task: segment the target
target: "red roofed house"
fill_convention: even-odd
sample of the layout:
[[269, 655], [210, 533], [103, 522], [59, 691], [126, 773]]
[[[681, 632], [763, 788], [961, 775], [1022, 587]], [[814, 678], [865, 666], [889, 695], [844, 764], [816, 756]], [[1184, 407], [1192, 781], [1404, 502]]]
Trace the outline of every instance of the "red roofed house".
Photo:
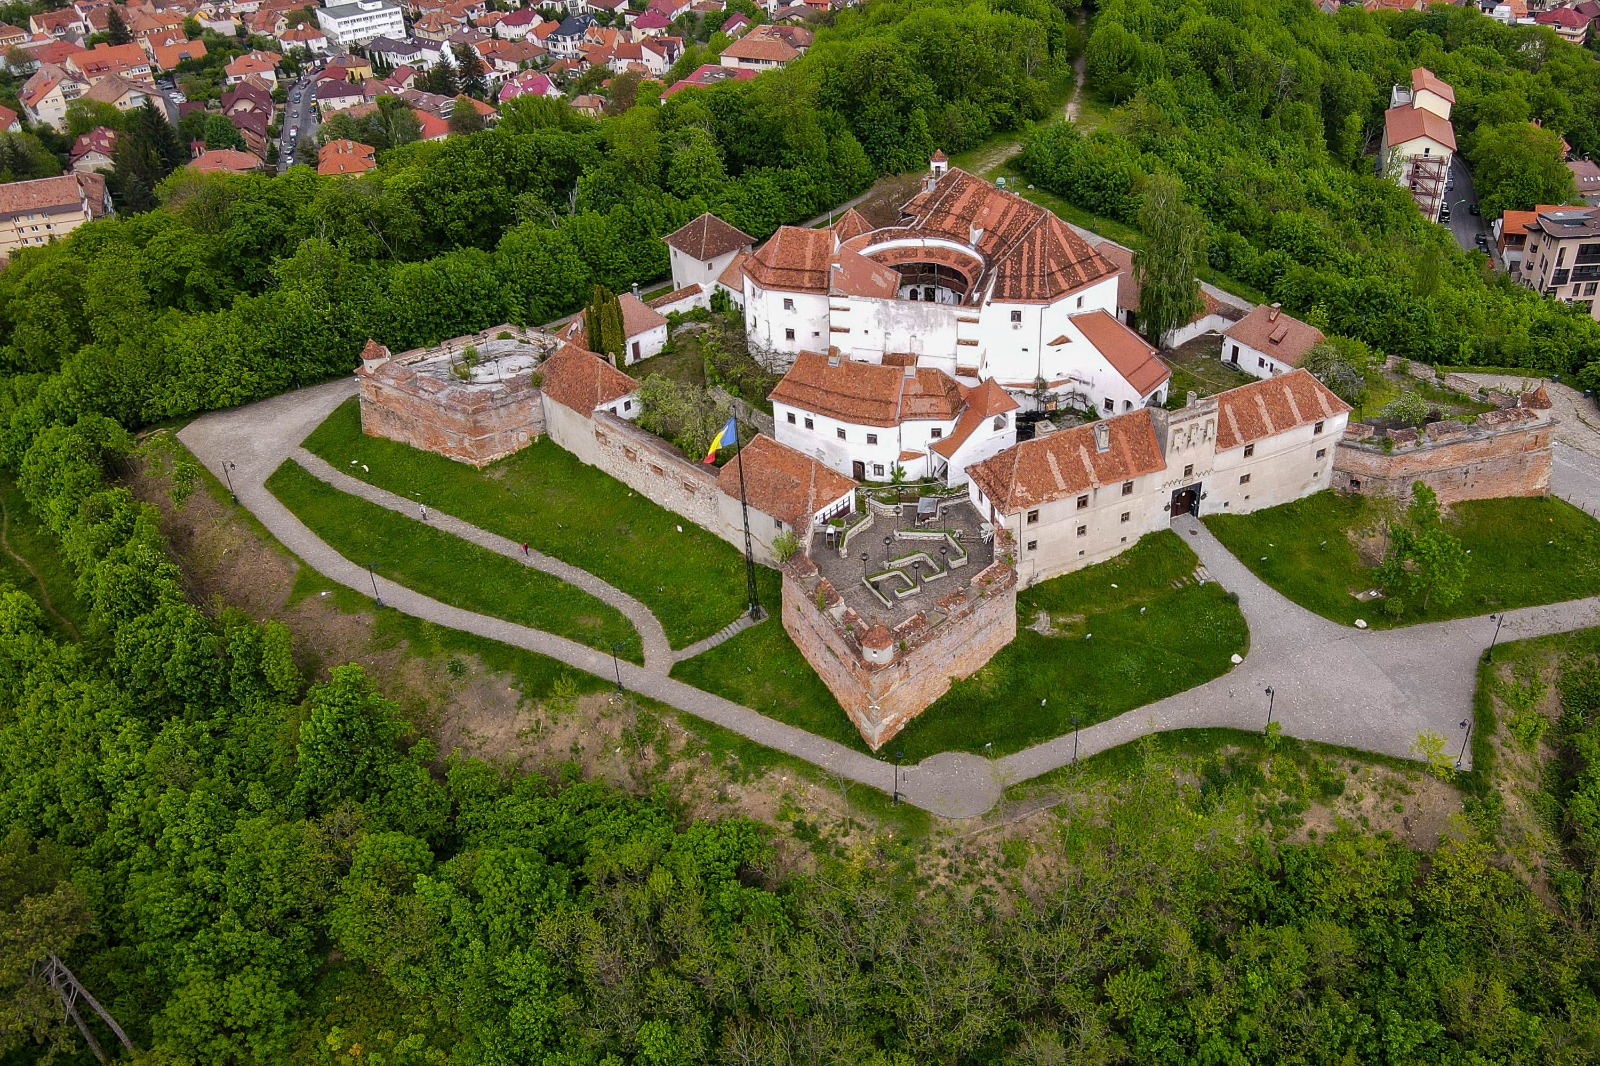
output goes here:
[[1234, 368], [1262, 379], [1289, 372], [1302, 366], [1306, 353], [1326, 338], [1319, 330], [1283, 312], [1277, 303], [1270, 306], [1261, 305], [1224, 331], [1220, 357]]
[[537, 71], [525, 70], [507, 77], [496, 97], [500, 104], [524, 95], [541, 96], [558, 96], [559, 94], [547, 75]]
[[202, 172], [218, 172], [245, 173], [260, 169], [263, 164], [260, 158], [249, 152], [230, 149], [203, 150], [189, 165], [195, 170]]
[[803, 49], [797, 49], [781, 36], [771, 32], [769, 27], [759, 27], [726, 47], [719, 58], [722, 66], [745, 68], [760, 71], [782, 67], [803, 53]]
[[737, 254], [750, 252], [754, 239], [711, 213], [704, 213], [662, 239], [668, 246], [674, 289], [681, 289], [693, 284], [702, 284], [708, 288], [729, 265]]
[[1570, 160], [1567, 165], [1573, 176], [1574, 183], [1578, 192], [1590, 206], [1600, 206], [1600, 167], [1588, 159]]
[[0, 105], [0, 131], [9, 132], [18, 132], [21, 128], [19, 115], [10, 108]]
[[1587, 42], [1592, 18], [1570, 7], [1558, 7], [1549, 10], [1537, 12], [1534, 17], [1535, 23], [1552, 29], [1561, 38], [1581, 47]]
[[173, 42], [169, 44], [153, 44], [150, 49], [154, 67], [159, 70], [171, 70], [185, 60], [205, 58], [208, 53], [203, 40]]
[[317, 173], [322, 176], [351, 175], [364, 173], [376, 167], [375, 148], [347, 139], [333, 139], [319, 147]]
[[749, 80], [754, 78], [757, 72], [753, 69], [738, 67], [725, 67], [718, 64], [703, 64], [688, 76], [674, 83], [662, 93], [663, 97], [670, 96], [686, 88], [712, 86], [728, 80]]
[[1119, 269], [1046, 209], [961, 171], [936, 156], [922, 193], [903, 206], [898, 224], [863, 232], [783, 227], [740, 263], [746, 329], [760, 357], [776, 368], [785, 367], [797, 352], [837, 350], [848, 358], [874, 364], [901, 352], [972, 387], [989, 377], [1027, 406], [1051, 409], [1062, 404], [1112, 413], [1163, 402], [1170, 374], [1147, 343], [1116, 321]]
[[113, 164], [113, 154], [117, 135], [115, 131], [105, 127], [98, 127], [79, 136], [75, 141], [69, 155], [70, 169], [77, 173], [92, 173], [98, 171], [111, 171]]
[[134, 79], [149, 79], [152, 73], [149, 58], [140, 44], [135, 42], [118, 46], [100, 44], [91, 49], [76, 53], [67, 60], [67, 66], [75, 70], [92, 84], [111, 74], [123, 75]]
[[1289, 502], [1331, 487], [1334, 453], [1348, 420], [1350, 408], [1303, 368], [1199, 400], [1177, 411], [1148, 408], [1022, 442], [969, 469], [969, 498], [986, 519], [1007, 529], [1015, 543], [1019, 582], [1027, 585], [1109, 559], [1181, 515], [1244, 513]]
[[258, 77], [273, 86], [277, 83], [277, 65], [281, 58], [277, 54], [256, 51], [239, 56], [225, 66], [226, 84], [232, 86], [250, 77]]
[[104, 175], [71, 173], [55, 177], [0, 184], [0, 257], [9, 258], [18, 248], [42, 245], [66, 235], [84, 223], [111, 214], [112, 206]]
[[1457, 146], [1449, 116], [1455, 100], [1453, 88], [1426, 68], [1413, 69], [1411, 89], [1396, 85], [1391, 93], [1391, 106], [1385, 113], [1385, 126], [1377, 157], [1378, 172], [1410, 190], [1424, 217], [1431, 221], [1437, 220], [1448, 181], [1449, 166]]
[[748, 503], [754, 554], [763, 563], [774, 563], [773, 540], [784, 533], [794, 533], [805, 546], [814, 530], [829, 519], [854, 512], [856, 483], [815, 459], [758, 432], [716, 473], [724, 528], [743, 532], [741, 498]]
[[[629, 365], [659, 354], [666, 344], [668, 331], [667, 319], [633, 293], [623, 293], [618, 296], [622, 317], [625, 340], [624, 365]], [[586, 343], [585, 315], [579, 313], [557, 335], [580, 346]]]

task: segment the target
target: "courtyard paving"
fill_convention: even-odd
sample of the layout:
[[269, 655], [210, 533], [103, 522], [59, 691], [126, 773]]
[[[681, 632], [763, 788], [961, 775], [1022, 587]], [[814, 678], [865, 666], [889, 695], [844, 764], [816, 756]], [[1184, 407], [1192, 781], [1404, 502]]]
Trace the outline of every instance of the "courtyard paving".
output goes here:
[[[1214, 580], [1237, 594], [1252, 636], [1251, 650], [1234, 670], [1206, 684], [1081, 730], [997, 760], [958, 752], [933, 756], [900, 772], [900, 793], [908, 802], [946, 818], [976, 818], [997, 804], [1005, 787], [1051, 771], [1152, 732], [1201, 727], [1265, 728], [1269, 687], [1275, 689], [1272, 711], [1287, 735], [1407, 758], [1420, 732], [1443, 734], [1452, 756], [1468, 746], [1461, 722], [1470, 720], [1477, 662], [1494, 635], [1494, 622], [1482, 617], [1376, 632], [1339, 626], [1294, 604], [1256, 578], [1194, 519], [1176, 526]], [[335, 486], [410, 515], [414, 503], [351, 479], [300, 451], [300, 442], [357, 388], [354, 379], [343, 379], [243, 407], [205, 415], [180, 431], [179, 438], [217, 476], [227, 467], [241, 504], [306, 564], [330, 579], [367, 594], [372, 588], [368, 571], [334, 552], [267, 491], [263, 482], [287, 457]], [[633, 690], [855, 782], [891, 792], [893, 766], [667, 677], [673, 658], [656, 621], [642, 604], [582, 571], [543, 557], [529, 561], [622, 609], [640, 631], [646, 650], [646, 665], [621, 664], [622, 681]], [[545, 655], [609, 681], [614, 675], [610, 656], [548, 633], [452, 607], [379, 577], [376, 584], [386, 607]], [[1553, 490], [1590, 510], [1600, 507], [1600, 420], [1590, 404], [1587, 418], [1564, 422]], [[1514, 640], [1600, 624], [1600, 597], [1507, 612], [1500, 640]], [[492, 549], [520, 556], [520, 546], [430, 510], [429, 521]], [[1589, 402], [1557, 386], [1558, 411]]]

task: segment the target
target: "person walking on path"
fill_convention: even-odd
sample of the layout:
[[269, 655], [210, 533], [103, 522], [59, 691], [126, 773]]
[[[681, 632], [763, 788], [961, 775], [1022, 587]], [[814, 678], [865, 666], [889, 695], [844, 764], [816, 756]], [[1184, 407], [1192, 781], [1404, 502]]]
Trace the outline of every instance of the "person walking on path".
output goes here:
[[525, 557], [529, 556], [529, 545], [526, 543], [521, 543], [521, 550]]

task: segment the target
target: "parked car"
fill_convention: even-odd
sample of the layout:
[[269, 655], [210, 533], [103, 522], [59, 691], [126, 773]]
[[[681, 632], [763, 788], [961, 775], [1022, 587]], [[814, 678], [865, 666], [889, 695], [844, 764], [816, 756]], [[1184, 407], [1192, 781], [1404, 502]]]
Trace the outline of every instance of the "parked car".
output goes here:
[[1450, 206], [1446, 205], [1440, 209], [1439, 218], [1439, 222], [1444, 223], [1448, 223], [1451, 218]]
[[1477, 203], [1472, 203], [1469, 207], [1469, 213], [1474, 216], [1480, 216], [1480, 210]]
[[1475, 240], [1476, 245], [1481, 248], [1487, 249], [1487, 238], [1484, 234], [1480, 233], [1476, 235]]

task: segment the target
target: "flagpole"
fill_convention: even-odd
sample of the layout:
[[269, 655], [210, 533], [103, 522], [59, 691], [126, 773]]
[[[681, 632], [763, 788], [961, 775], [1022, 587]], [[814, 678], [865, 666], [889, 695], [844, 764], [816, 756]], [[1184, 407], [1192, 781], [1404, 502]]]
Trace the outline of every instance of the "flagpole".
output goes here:
[[733, 421], [736, 449], [736, 458], [739, 464], [740, 500], [743, 519], [747, 576], [747, 587], [749, 603], [749, 613], [752, 620], [759, 621], [762, 617], [762, 610], [759, 599], [746, 492], [742, 447], [736, 417]]

